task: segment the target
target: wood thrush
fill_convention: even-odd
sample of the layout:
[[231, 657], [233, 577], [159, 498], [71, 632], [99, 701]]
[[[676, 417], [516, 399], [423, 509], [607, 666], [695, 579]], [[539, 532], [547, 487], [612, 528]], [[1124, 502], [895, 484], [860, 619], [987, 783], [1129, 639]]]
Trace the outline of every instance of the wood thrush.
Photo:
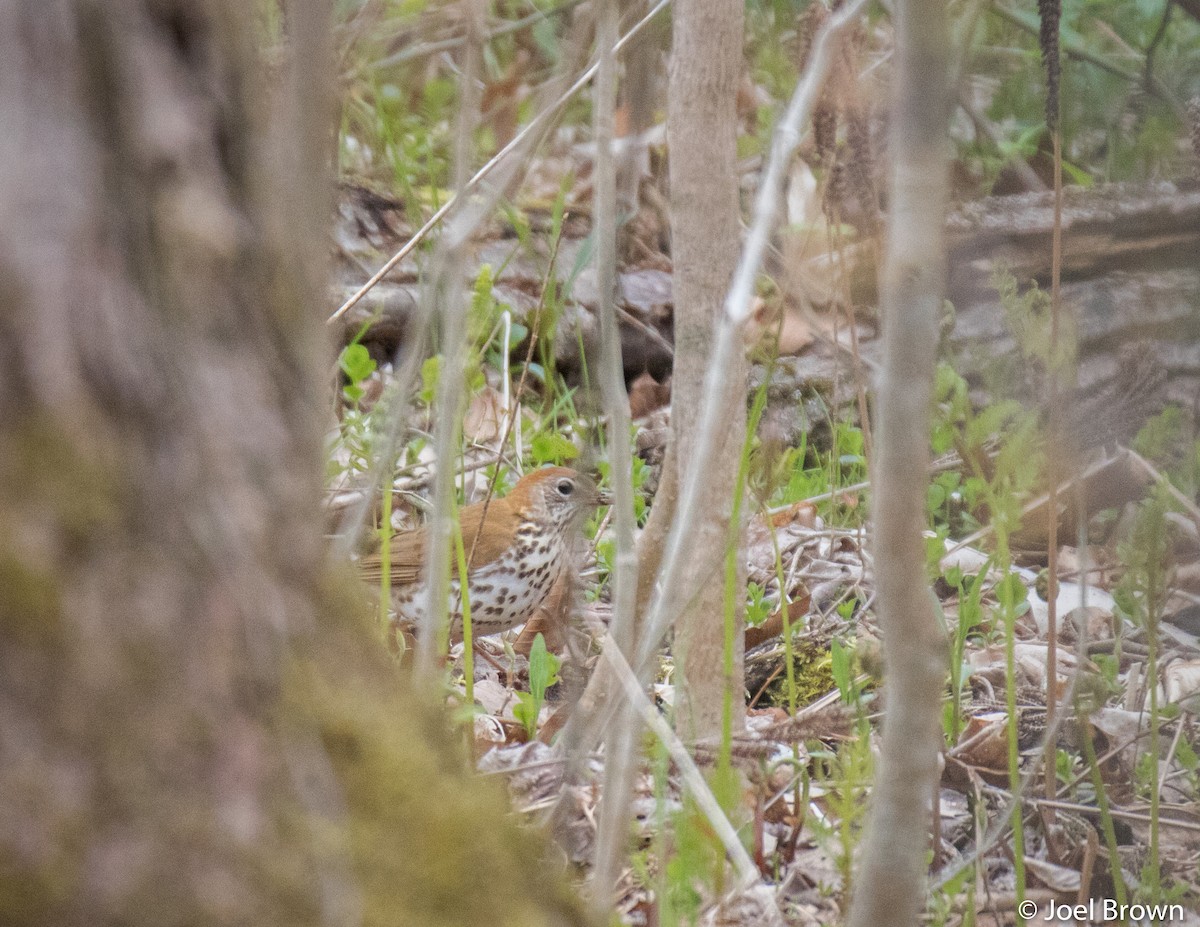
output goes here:
[[[482, 501], [458, 510], [464, 548], [468, 560], [468, 589], [473, 635], [480, 636], [498, 633], [529, 620], [562, 578], [576, 569], [576, 542], [582, 521], [602, 499], [594, 484], [579, 472], [563, 467], [546, 467], [523, 476], [506, 497], [491, 500], [485, 511]], [[397, 535], [391, 542], [390, 574], [399, 630], [420, 622], [427, 602], [423, 568], [429, 529], [422, 527]], [[462, 608], [457, 569], [452, 569], [450, 601], [452, 641], [462, 639]], [[378, 584], [383, 571], [379, 554], [373, 554], [360, 561], [364, 579]]]

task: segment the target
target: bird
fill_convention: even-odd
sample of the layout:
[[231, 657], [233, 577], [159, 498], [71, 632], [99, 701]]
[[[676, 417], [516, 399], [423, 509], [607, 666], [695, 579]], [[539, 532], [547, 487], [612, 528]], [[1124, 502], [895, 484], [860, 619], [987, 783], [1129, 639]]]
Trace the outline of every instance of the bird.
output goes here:
[[[585, 517], [606, 499], [587, 476], [567, 467], [547, 467], [525, 474], [505, 497], [466, 506], [458, 514], [467, 562], [468, 597], [473, 637], [499, 633], [526, 622], [547, 600], [558, 583], [576, 569], [576, 540]], [[394, 607], [393, 633], [403, 633], [421, 622], [426, 606], [425, 563], [429, 526], [422, 526], [398, 535], [391, 540], [389, 569]], [[449, 604], [452, 642], [462, 640], [462, 604], [457, 570], [452, 567]], [[363, 558], [360, 564], [363, 579], [377, 584], [382, 576], [382, 562], [379, 552]]]

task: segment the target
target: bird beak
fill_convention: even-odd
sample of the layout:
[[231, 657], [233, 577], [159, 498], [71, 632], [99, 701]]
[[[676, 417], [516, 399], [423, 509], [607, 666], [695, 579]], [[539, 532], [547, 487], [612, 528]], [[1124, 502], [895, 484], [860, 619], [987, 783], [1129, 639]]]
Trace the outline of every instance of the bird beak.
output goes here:
[[610, 506], [614, 503], [614, 499], [611, 493], [606, 490], [597, 491], [597, 505], [602, 506]]

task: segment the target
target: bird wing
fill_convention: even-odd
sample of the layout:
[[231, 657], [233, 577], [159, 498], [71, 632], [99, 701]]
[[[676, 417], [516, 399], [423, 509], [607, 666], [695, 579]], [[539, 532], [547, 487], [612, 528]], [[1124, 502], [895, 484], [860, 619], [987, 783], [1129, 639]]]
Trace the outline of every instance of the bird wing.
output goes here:
[[512, 542], [520, 521], [519, 514], [514, 510], [507, 497], [503, 499], [492, 499], [487, 510], [487, 531], [479, 531], [484, 515], [483, 503], [477, 503], [460, 509], [460, 522], [465, 555], [469, 557], [471, 570], [498, 559]]
[[[427, 532], [423, 527], [392, 537], [390, 544], [390, 579], [393, 584], [400, 585], [417, 584], [423, 571]], [[363, 578], [369, 582], [378, 582], [382, 577], [382, 559], [379, 551], [365, 556], [360, 561], [360, 568]]]
[[[492, 499], [487, 511], [488, 531], [478, 530], [484, 515], [483, 503], [476, 503], [459, 510], [459, 518], [465, 552], [470, 555], [471, 569], [498, 559], [512, 539], [520, 520], [519, 514], [503, 499]], [[418, 584], [423, 574], [427, 541], [427, 527], [423, 526], [392, 537], [390, 548], [390, 579], [394, 585]], [[365, 581], [378, 582], [382, 576], [382, 560], [378, 551], [360, 559], [360, 570]]]

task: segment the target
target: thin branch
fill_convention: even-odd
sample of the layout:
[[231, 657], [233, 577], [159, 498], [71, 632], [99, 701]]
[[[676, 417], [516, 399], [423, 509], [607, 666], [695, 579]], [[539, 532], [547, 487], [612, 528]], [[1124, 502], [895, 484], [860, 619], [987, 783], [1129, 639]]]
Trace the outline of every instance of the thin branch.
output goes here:
[[613, 669], [625, 700], [635, 709], [651, 732], [659, 739], [676, 765], [691, 796], [721, 842], [736, 871], [741, 889], [751, 886], [759, 882], [759, 872], [685, 746], [647, 697], [631, 667], [626, 661], [609, 633], [601, 639], [603, 660]]
[[[423, 43], [409, 47], [386, 57], [370, 65], [374, 70], [382, 70], [417, 58], [426, 57], [464, 45], [466, 36], [458, 35], [446, 39]], [[561, 5], [547, 10], [540, 10], [518, 20], [506, 23], [491, 30], [484, 34], [483, 39], [485, 44], [497, 38], [520, 31], [543, 20], [564, 15], [586, 0], [566, 0]]]
[[[520, 151], [523, 160], [536, 145], [536, 143], [579, 91], [588, 84], [598, 71], [598, 63], [594, 63], [558, 98], [534, 117], [516, 136], [487, 162], [425, 222], [419, 230], [361, 287], [344, 302], [326, 322], [334, 322], [360, 301], [367, 293], [416, 248], [429, 232], [441, 222], [462, 197], [473, 192], [489, 174], [516, 152]], [[630, 41], [669, 4], [670, 0], [658, 0], [651, 10], [614, 45], [612, 51], [617, 53]]]
[[[1142, 84], [1147, 75], [1122, 68], [1067, 37], [1064, 37], [1063, 50], [1067, 56], [1092, 65], [1135, 84]], [[993, 3], [988, 7], [993, 13], [1021, 29], [1037, 36], [1039, 28], [1035, 15], [1009, 9], [999, 3]], [[1151, 75], [1145, 88], [1153, 95], [1169, 106], [1181, 121], [1185, 118], [1184, 108], [1165, 85], [1158, 78]]]
[[[1051, 259], [1051, 284], [1049, 354], [1047, 388], [1049, 442], [1053, 448], [1059, 446], [1062, 428], [1059, 396], [1061, 371], [1059, 351], [1062, 335], [1062, 308], [1061, 289], [1063, 181], [1062, 176], [1062, 133], [1060, 119], [1059, 57], [1061, 0], [1049, 0], [1038, 5], [1043, 19], [1043, 55], [1047, 69], [1047, 122], [1052, 134], [1054, 195]], [[1060, 461], [1057, 455], [1050, 455], [1047, 539], [1047, 662], [1050, 667], [1057, 666], [1058, 624], [1058, 490]], [[1056, 744], [1048, 744], [1044, 764], [1045, 790], [1048, 798], [1054, 798], [1057, 779]], [[1057, 705], [1056, 674], [1050, 671], [1047, 675], [1047, 724], [1053, 721]]]
[[[611, 625], [613, 642], [626, 654], [632, 653], [637, 582], [637, 567], [629, 404], [624, 385], [620, 338], [616, 309], [616, 171], [613, 154], [614, 119], [617, 91], [616, 57], [610, 46], [615, 45], [618, 23], [618, 0], [601, 0], [596, 44], [601, 48], [598, 77], [593, 100], [596, 152], [594, 170], [596, 255], [595, 260], [602, 358], [599, 375], [603, 406], [608, 422], [608, 453], [614, 500], [616, 553], [612, 571], [613, 615]], [[629, 708], [619, 714], [606, 751], [603, 788], [591, 892], [602, 910], [609, 910], [627, 847], [638, 728], [635, 714]]]
[[[424, 602], [415, 650], [414, 681], [419, 686], [428, 686], [438, 671], [439, 630], [449, 619], [451, 541], [454, 535], [455, 458], [461, 432], [465, 358], [467, 346], [466, 315], [461, 268], [470, 237], [450, 234], [438, 241], [429, 294], [442, 322], [441, 364], [436, 388], [434, 446], [436, 465], [433, 495], [433, 509], [427, 539]], [[455, 142], [454, 174], [456, 190], [465, 190], [472, 158], [474, 130], [478, 121], [481, 98], [476, 79], [482, 59], [481, 29], [484, 10], [482, 0], [468, 0], [466, 7], [468, 37]], [[466, 596], [464, 576], [460, 595]]]

